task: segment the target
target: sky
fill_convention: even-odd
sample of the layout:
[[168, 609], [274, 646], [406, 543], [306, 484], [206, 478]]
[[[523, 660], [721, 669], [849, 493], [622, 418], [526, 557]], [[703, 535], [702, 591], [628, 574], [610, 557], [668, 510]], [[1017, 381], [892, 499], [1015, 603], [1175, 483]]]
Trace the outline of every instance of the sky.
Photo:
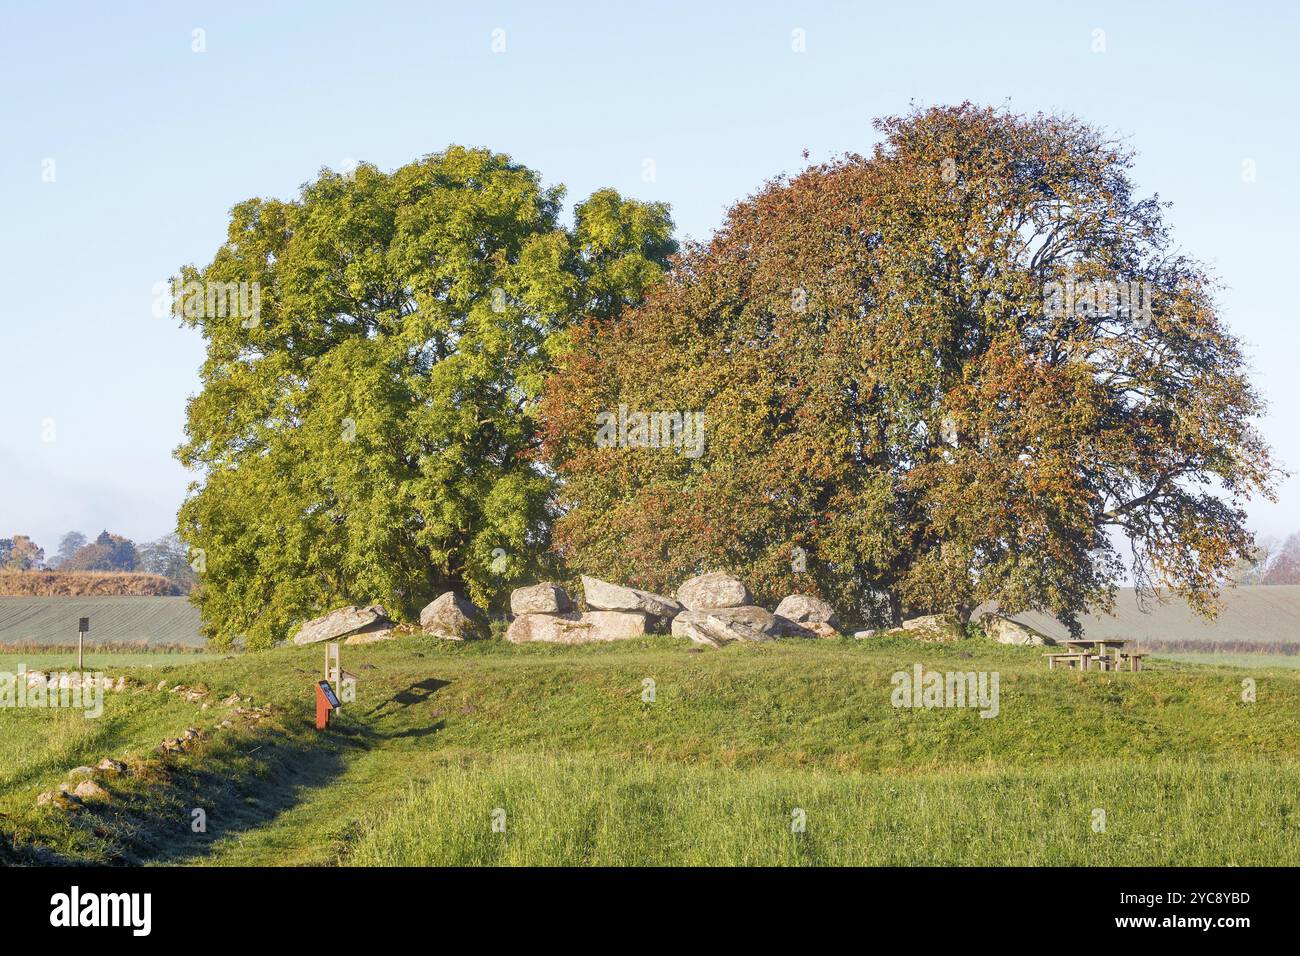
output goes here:
[[[848, 152], [868, 152], [877, 139], [871, 120], [926, 105], [971, 101], [1026, 112], [1065, 111], [1122, 136], [1138, 154], [1133, 174], [1141, 192], [1173, 201], [1168, 217], [1181, 249], [1205, 262], [1226, 286], [1219, 301], [1226, 323], [1242, 338], [1271, 413], [1260, 423], [1281, 464], [1300, 473], [1298, 330], [1291, 285], [1300, 248], [1297, 15], [1292, 3], [710, 3], [86, 3], [0, 1], [0, 271], [9, 306], [0, 310], [0, 535], [29, 534], [52, 555], [63, 532], [111, 530], [144, 542], [170, 532], [191, 476], [171, 456], [182, 439], [185, 401], [197, 388], [202, 340], [156, 310], [156, 286], [187, 263], [206, 264], [224, 238], [229, 209], [250, 196], [290, 198], [320, 170], [366, 160], [388, 170], [455, 143], [501, 150], [567, 188], [570, 205], [602, 187], [671, 204], [679, 236], [706, 240], [730, 206], [774, 176]], [[1275, 538], [1300, 529], [1299, 476], [1280, 483], [1278, 503], [1252, 503], [1251, 527]]]

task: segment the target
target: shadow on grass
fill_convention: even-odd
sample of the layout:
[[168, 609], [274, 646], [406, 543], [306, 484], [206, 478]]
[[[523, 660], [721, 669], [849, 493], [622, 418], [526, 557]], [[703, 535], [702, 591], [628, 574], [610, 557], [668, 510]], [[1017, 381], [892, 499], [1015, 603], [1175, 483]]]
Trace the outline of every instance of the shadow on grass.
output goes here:
[[427, 702], [441, 689], [449, 685], [450, 681], [433, 678], [429, 678], [413, 684], [367, 711], [367, 716], [381, 719], [413, 706]]
[[322, 734], [315, 731], [306, 715], [286, 715], [280, 724], [268, 724], [259, 729], [211, 736], [189, 752], [150, 761], [130, 776], [98, 779], [110, 791], [109, 801], [89, 801], [81, 811], [48, 820], [55, 829], [42, 835], [39, 823], [25, 852], [15, 850], [22, 862], [50, 865], [97, 865], [181, 864], [204, 859], [216, 843], [262, 827], [304, 800], [309, 792], [329, 785], [344, 773], [349, 753], [365, 751], [387, 739], [431, 737], [444, 727], [440, 712], [425, 716], [410, 709], [427, 702], [450, 681], [430, 678], [414, 683], [365, 712], [346, 705], [342, 719]]
[[34, 842], [21, 851], [22, 862], [50, 865], [97, 865], [181, 864], [207, 856], [216, 842], [262, 826], [298, 803], [312, 790], [327, 785], [344, 770], [346, 751], [366, 747], [333, 731], [318, 735], [305, 720], [288, 729], [269, 727], [254, 734], [211, 738], [191, 752], [149, 762], [130, 777], [99, 778], [111, 795], [110, 801], [89, 801], [82, 810], [54, 822], [60, 827], [48, 842], [33, 832]]

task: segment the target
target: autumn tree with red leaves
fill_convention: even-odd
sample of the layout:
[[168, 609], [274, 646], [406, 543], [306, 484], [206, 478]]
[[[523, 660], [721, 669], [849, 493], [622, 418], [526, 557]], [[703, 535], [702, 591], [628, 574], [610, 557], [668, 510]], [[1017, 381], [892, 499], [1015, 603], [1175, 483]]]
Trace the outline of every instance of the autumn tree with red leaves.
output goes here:
[[[983, 602], [997, 600], [1005, 611], [1044, 609], [1072, 627], [1080, 610], [1107, 607], [1126, 572], [1142, 587], [1171, 586], [1209, 614], [1224, 574], [1253, 549], [1241, 504], [1254, 494], [1270, 495], [1274, 474], [1268, 447], [1253, 426], [1262, 409], [1239, 345], [1216, 311], [1214, 282], [1200, 264], [1175, 251], [1159, 200], [1138, 196], [1129, 175], [1132, 155], [1099, 131], [1067, 116], [1021, 116], [964, 104], [878, 121], [883, 140], [870, 157], [853, 155], [774, 182], [733, 208], [710, 243], [684, 248], [670, 276], [639, 309], [613, 322], [596, 318], [577, 328], [544, 397], [546, 455], [563, 483], [555, 544], [574, 569], [664, 590], [702, 568], [730, 568], [769, 602], [793, 590], [820, 593], [863, 619], [896, 620], [911, 613], [950, 612], [965, 620]], [[705, 446], [698, 458], [673, 448], [595, 441], [598, 414], [620, 409], [704, 413]]]

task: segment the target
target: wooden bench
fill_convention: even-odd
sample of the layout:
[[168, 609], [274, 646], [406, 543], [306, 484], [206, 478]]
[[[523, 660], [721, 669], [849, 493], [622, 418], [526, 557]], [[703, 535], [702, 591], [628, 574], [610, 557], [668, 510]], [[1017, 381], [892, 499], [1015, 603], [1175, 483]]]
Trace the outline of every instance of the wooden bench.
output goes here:
[[1083, 651], [1044, 654], [1048, 661], [1049, 670], [1056, 668], [1058, 662], [1064, 662], [1067, 667], [1091, 671], [1093, 663], [1100, 671], [1123, 671], [1127, 662], [1129, 671], [1142, 671], [1146, 652], [1119, 652], [1118, 656], [1099, 655]]
[[1068, 667], [1089, 670], [1093, 655], [1088, 652], [1068, 652], [1064, 653], [1051, 653], [1043, 655], [1048, 659], [1049, 670], [1056, 668], [1058, 662], [1064, 662]]
[[1116, 669], [1121, 669], [1124, 662], [1129, 664], [1128, 669], [1133, 672], [1143, 671], [1143, 661], [1147, 654], [1139, 651], [1127, 652], [1121, 651]]

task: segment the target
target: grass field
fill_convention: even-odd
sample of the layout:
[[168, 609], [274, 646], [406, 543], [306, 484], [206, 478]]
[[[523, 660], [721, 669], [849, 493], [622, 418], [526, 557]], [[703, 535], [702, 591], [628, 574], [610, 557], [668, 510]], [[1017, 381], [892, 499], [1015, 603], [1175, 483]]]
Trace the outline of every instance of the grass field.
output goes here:
[[1287, 669], [1300, 668], [1300, 655], [1227, 653], [1173, 652], [1153, 652], [1153, 658], [1177, 662], [1243, 668], [1253, 671], [1267, 671], [1278, 668]]
[[[86, 650], [83, 656], [83, 669], [112, 671], [116, 673], [128, 669], [166, 668], [180, 664], [219, 659], [223, 655], [205, 652], [166, 653], [142, 651], [124, 651], [102, 652], [92, 648]], [[6, 652], [0, 644], [0, 670], [16, 671], [21, 664], [29, 670], [40, 669], [72, 671], [77, 669], [77, 656], [74, 651], [47, 652], [39, 650], [17, 653]]]
[[[174, 654], [159, 668], [117, 667], [139, 679], [131, 689], [109, 696], [98, 721], [67, 711], [0, 710], [0, 826], [17, 858], [99, 863], [314, 864], [1293, 864], [1300, 863], [1300, 674], [1284, 668], [1245, 669], [1159, 661], [1143, 674], [1047, 671], [1039, 651], [970, 641], [944, 646], [892, 638], [881, 641], [786, 641], [699, 651], [669, 637], [587, 647], [511, 646], [496, 640], [462, 646], [413, 636], [392, 643], [343, 648], [344, 666], [360, 676], [356, 698], [326, 736], [310, 730], [311, 686], [324, 661], [319, 645], [199, 662]], [[977, 710], [894, 708], [890, 676], [920, 663], [929, 670], [998, 672], [999, 716], [981, 719]], [[113, 798], [74, 814], [33, 806], [37, 794], [56, 785], [71, 768], [107, 756], [136, 761], [133, 776], [101, 780]], [[188, 727], [206, 731], [190, 752], [160, 758], [151, 748]], [[220, 701], [234, 691], [272, 709], [266, 721], [242, 717]], [[169, 690], [177, 684], [208, 691], [199, 703]], [[1242, 679], [1256, 681], [1256, 701], [1242, 702]], [[193, 831], [194, 809], [206, 813], [206, 833]]]

